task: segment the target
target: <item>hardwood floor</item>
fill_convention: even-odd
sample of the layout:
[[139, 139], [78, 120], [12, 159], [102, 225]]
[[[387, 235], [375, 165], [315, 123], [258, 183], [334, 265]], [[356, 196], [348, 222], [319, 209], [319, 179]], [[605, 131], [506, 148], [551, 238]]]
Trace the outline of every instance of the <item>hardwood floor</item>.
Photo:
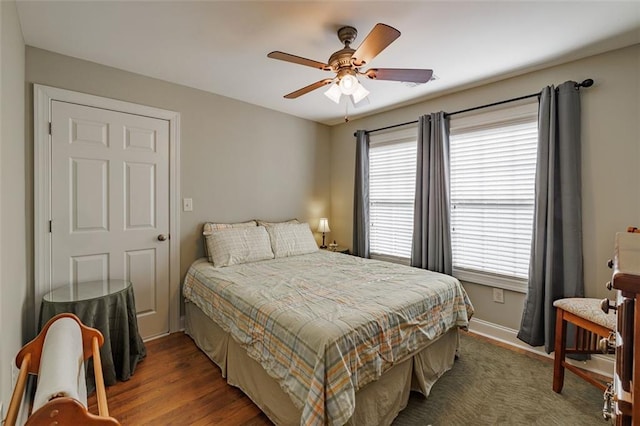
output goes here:
[[[228, 385], [221, 375], [220, 369], [202, 352], [198, 349], [189, 336], [179, 332], [146, 343], [147, 356], [137, 367], [130, 381], [120, 382], [107, 388], [109, 414], [125, 425], [268, 425], [272, 424], [256, 405], [238, 389]], [[89, 398], [89, 409], [93, 414], [98, 414], [95, 394]]]

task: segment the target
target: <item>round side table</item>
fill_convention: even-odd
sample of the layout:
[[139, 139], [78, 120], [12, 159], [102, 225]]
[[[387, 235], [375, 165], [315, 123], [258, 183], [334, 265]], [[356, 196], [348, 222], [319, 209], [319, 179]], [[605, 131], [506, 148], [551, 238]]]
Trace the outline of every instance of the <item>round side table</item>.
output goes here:
[[[87, 326], [98, 329], [104, 336], [105, 341], [100, 350], [105, 386], [114, 385], [118, 380], [127, 381], [134, 372], [137, 363], [146, 356], [146, 350], [138, 330], [133, 285], [128, 281], [116, 279], [75, 283], [59, 287], [45, 294], [41, 303], [39, 330], [43, 327], [49, 319], [60, 313], [67, 312], [73, 313]], [[95, 389], [92, 360], [89, 359], [86, 368], [87, 390], [90, 395]]]

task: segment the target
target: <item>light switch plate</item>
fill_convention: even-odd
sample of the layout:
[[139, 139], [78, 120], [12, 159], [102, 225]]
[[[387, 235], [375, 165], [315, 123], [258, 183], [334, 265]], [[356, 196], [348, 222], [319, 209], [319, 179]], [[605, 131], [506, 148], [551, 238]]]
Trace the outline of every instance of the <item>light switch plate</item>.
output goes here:
[[184, 198], [183, 201], [183, 211], [187, 212], [188, 211], [193, 211], [193, 200], [190, 198]]

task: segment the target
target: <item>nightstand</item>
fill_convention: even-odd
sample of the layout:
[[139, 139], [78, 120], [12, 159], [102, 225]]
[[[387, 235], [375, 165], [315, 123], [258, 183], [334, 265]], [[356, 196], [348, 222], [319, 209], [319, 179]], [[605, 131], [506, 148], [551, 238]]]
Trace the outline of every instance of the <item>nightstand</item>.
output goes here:
[[329, 247], [329, 246], [326, 248], [321, 249], [323, 250], [330, 251], [345, 254], [350, 254], [350, 252], [348, 248], [340, 246], [334, 247]]

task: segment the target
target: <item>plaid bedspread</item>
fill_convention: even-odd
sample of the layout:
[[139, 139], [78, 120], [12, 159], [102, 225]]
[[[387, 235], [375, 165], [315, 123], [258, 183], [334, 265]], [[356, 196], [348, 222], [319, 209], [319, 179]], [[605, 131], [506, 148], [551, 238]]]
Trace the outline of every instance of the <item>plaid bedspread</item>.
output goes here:
[[261, 364], [268, 374], [277, 380], [296, 406], [302, 409], [301, 425], [342, 425], [351, 417], [355, 406], [355, 391], [375, 380], [395, 364], [453, 327], [466, 327], [474, 310], [467, 295], [456, 278], [430, 271], [324, 251], [315, 253], [218, 268], [201, 258], [191, 266], [185, 279], [183, 294], [242, 345], [250, 356]]

